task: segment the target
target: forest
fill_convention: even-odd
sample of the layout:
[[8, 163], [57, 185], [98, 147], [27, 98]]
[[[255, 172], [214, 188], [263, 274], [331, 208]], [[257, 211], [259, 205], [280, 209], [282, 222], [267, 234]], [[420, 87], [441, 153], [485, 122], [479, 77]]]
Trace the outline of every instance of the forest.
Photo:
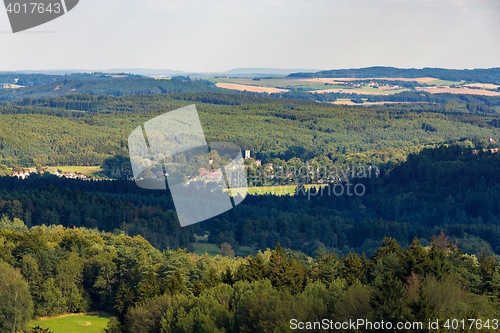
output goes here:
[[152, 78], [147, 78], [139, 76], [112, 78], [105, 76], [101, 79], [84, 80], [77, 75], [75, 80], [71, 75], [67, 77], [64, 76], [57, 81], [53, 81], [42, 85], [36, 85], [15, 89], [0, 89], [0, 101], [17, 100], [24, 98], [54, 97], [74, 94], [78, 93], [82, 94], [101, 95], [120, 96], [131, 95], [154, 94], [164, 94], [176, 92], [184, 92], [188, 91], [193, 92], [207, 92], [205, 91], [221, 92], [226, 90], [210, 85], [208, 81], [194, 82], [190, 80], [159, 80]]
[[118, 77], [123, 78], [140, 78], [141, 76], [132, 74], [118, 73], [110, 75], [108, 74], [96, 72], [92, 73], [75, 73], [63, 75], [54, 75], [31, 73], [33, 74], [24, 73], [2, 72], [0, 75], [0, 83], [14, 84], [25, 87], [35, 86], [39, 86], [58, 81], [60, 81], [62, 76], [66, 80], [80, 80], [87, 81], [110, 80], [114, 79]]
[[314, 159], [322, 164], [325, 159], [336, 161], [342, 159], [347, 162], [368, 163], [380, 165], [403, 161], [409, 153], [444, 142], [465, 138], [475, 139], [500, 138], [500, 115], [485, 112], [487, 107], [477, 104], [452, 101], [445, 104], [418, 104], [365, 107], [348, 107], [302, 100], [230, 94], [199, 92], [125, 96], [120, 97], [84, 95], [31, 99], [3, 102], [0, 106], [0, 163], [12, 168], [16, 165], [29, 168], [38, 165], [78, 165], [83, 166], [100, 165], [108, 158], [118, 155], [128, 155], [127, 139], [130, 132], [136, 127], [162, 113], [191, 104], [196, 104], [207, 140], [236, 143], [243, 149], [251, 149], [252, 157], [271, 164], [275, 159], [289, 161], [294, 158], [300, 159], [302, 163]]
[[[387, 332], [439, 332], [452, 330], [447, 318], [480, 320], [455, 332], [473, 332], [498, 328], [500, 281], [500, 194], [499, 155], [500, 121], [495, 98], [420, 95], [422, 103], [359, 107], [320, 103], [297, 91], [286, 97], [229, 93], [206, 82], [180, 77], [173, 80], [155, 80], [141, 77], [93, 79], [84, 75], [75, 79], [26, 76], [27, 88], [0, 91], [0, 209], [0, 331], [43, 333], [51, 330], [26, 326], [32, 318], [98, 310], [114, 315], [105, 332], [291, 332], [301, 325], [311, 325], [317, 332], [348, 331], [334, 325], [356, 318], [394, 323], [422, 322], [423, 327], [385, 328]], [[262, 194], [249, 194], [240, 206], [200, 223], [181, 229], [170, 192], [140, 189], [131, 178], [127, 139], [133, 129], [156, 116], [195, 103], [208, 142], [229, 142], [251, 151], [251, 158], [245, 160], [249, 185], [261, 188]], [[24, 180], [11, 177], [13, 170], [65, 166], [102, 166], [103, 171], [88, 181], [60, 178], [48, 172], [35, 174]], [[218, 248], [219, 255], [194, 254], [200, 234], [207, 243]], [[265, 190], [286, 185], [295, 187], [295, 194], [272, 196]], [[467, 74], [482, 80], [483, 72], [462, 73], [448, 72], [441, 75]], [[350, 331], [375, 332], [381, 329], [362, 327]], [[428, 328], [429, 320], [441, 322], [439, 329]], [[192, 183], [188, 185], [211, 190], [210, 184]], [[407, 92], [394, 98], [407, 99], [418, 98]], [[242, 258], [242, 248], [252, 254]]]
[[419, 102], [443, 104], [454, 103], [459, 104], [456, 106], [458, 109], [458, 105], [462, 105], [462, 112], [472, 111], [473, 112], [492, 113], [499, 112], [494, 108], [490, 108], [490, 106], [496, 106], [500, 105], [500, 97], [492, 96], [487, 96], [459, 94], [448, 94], [444, 93], [438, 94], [432, 94], [420, 91], [419, 92], [413, 91], [407, 91], [389, 95], [375, 95], [367, 96], [367, 101], [370, 102], [391, 101], [396, 102]]
[[[329, 184], [320, 190], [300, 187], [311, 182], [310, 177], [326, 177], [318, 172], [296, 175], [296, 195], [275, 196], [271, 195], [248, 195], [242, 204], [223, 214], [189, 227], [180, 228], [169, 191], [149, 191], [137, 187], [133, 181], [122, 180], [104, 181], [81, 181], [62, 179], [52, 175], [32, 176], [26, 180], [9, 177], [0, 178], [0, 214], [11, 220], [20, 219], [29, 227], [39, 225], [61, 225], [65, 227], [87, 227], [109, 232], [120, 230], [131, 236], [140, 235], [158, 249], [189, 248], [195, 241], [193, 235], [209, 234], [208, 242], [219, 245], [227, 242], [237, 251], [241, 245], [256, 251], [274, 247], [278, 241], [285, 247], [311, 255], [321, 247], [345, 256], [352, 252], [373, 254], [383, 236], [392, 237], [404, 244], [416, 237], [425, 245], [430, 244], [432, 236], [442, 230], [456, 241], [459, 248], [470, 254], [479, 255], [483, 250], [490, 254], [500, 254], [500, 196], [498, 191], [500, 154], [474, 151], [466, 141], [424, 150], [417, 154], [411, 154], [406, 161], [390, 168], [380, 168], [379, 173], [363, 174], [359, 166], [351, 165], [345, 169], [339, 168], [340, 177], [324, 182]], [[260, 174], [258, 168], [248, 168], [249, 185], [260, 185], [263, 189], [275, 187], [280, 170], [292, 165], [274, 165], [274, 176], [268, 170]]]
[[[500, 274], [496, 259], [483, 251], [479, 256], [465, 254], [443, 233], [433, 236], [431, 244], [425, 246], [416, 238], [404, 247], [392, 238], [384, 238], [376, 252], [369, 258], [352, 252], [342, 258], [320, 248], [312, 258], [285, 248], [278, 242], [273, 250], [259, 251], [245, 258], [234, 258], [229, 251], [216, 256], [188, 254], [185, 250], [157, 250], [140, 236], [131, 237], [118, 233], [106, 233], [84, 228], [66, 228], [55, 226], [26, 227], [21, 220], [11, 221], [3, 217], [0, 235], [0, 277], [0, 329], [4, 332], [51, 332], [43, 327], [28, 328], [27, 323], [32, 317], [96, 310], [115, 314], [104, 331], [117, 333], [196, 332], [291, 332], [299, 325], [314, 325], [316, 332], [331, 332], [337, 324], [361, 317], [368, 323], [384, 321], [392, 325], [386, 332], [443, 332], [454, 325], [448, 318], [466, 321], [467, 326], [454, 332], [477, 332], [498, 327]], [[359, 325], [354, 332], [375, 332], [381, 330]], [[440, 321], [440, 329], [429, 329], [428, 322]], [[343, 332], [349, 329], [336, 329]]]

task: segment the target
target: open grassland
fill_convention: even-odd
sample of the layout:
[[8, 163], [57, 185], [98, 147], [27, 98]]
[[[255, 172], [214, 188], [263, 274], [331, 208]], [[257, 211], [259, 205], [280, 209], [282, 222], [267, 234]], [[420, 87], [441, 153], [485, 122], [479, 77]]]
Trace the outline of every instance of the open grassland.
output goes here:
[[219, 254], [219, 249], [217, 245], [215, 244], [208, 243], [202, 242], [198, 242], [192, 244], [194, 248], [194, 253], [198, 255], [203, 255], [206, 251], [210, 256], [214, 256]]
[[87, 175], [99, 173], [99, 172], [103, 171], [103, 169], [97, 166], [88, 167], [80, 166], [58, 166], [52, 168], [59, 169], [64, 172], [69, 172], [83, 174]]
[[453, 81], [441, 80], [437, 79], [429, 82], [424, 82], [427, 84], [425, 85], [436, 86], [442, 86], [459, 85], [465, 82], [463, 81]]
[[[294, 195], [295, 193], [296, 185], [285, 185], [281, 186], [273, 186], [251, 187], [248, 188], [248, 194], [257, 195], [279, 195], [277, 196], [286, 195]], [[230, 196], [240, 195], [244, 195], [247, 189], [240, 188], [230, 189]], [[323, 185], [312, 184], [310, 185], [305, 185], [304, 188], [321, 187], [327, 185]]]
[[247, 256], [252, 254], [255, 255], [256, 251], [253, 251], [253, 254], [251, 248], [249, 247], [240, 246], [239, 249], [237, 256], [238, 254], [238, 256], [247, 257]]
[[67, 315], [55, 317], [43, 318], [39, 320], [31, 322], [29, 325], [33, 327], [39, 326], [48, 328], [55, 333], [78, 333], [82, 332], [89, 333], [102, 333], [108, 322], [111, 316], [106, 314], [70, 314], [72, 315]]
[[[194, 248], [194, 253], [201, 256], [202, 255], [206, 253], [211, 256], [215, 256], [219, 254], [219, 247], [215, 244], [202, 242], [198, 242], [196, 243], [192, 243], [192, 244]], [[250, 247], [245, 247], [241, 246], [236, 254], [236, 256], [246, 257], [246, 256], [250, 255], [252, 251]], [[255, 251], [252, 253], [255, 254]]]
[[295, 88], [300, 88], [312, 90], [316, 90], [335, 89], [349, 89], [350, 87], [345, 86], [341, 85], [327, 84], [329, 85], [321, 84], [312, 84], [310, 85], [303, 85], [295, 86]]

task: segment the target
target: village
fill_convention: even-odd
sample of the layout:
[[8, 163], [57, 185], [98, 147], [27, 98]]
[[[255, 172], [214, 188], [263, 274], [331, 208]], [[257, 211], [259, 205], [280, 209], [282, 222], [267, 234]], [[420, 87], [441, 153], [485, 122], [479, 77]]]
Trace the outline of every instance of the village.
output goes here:
[[52, 168], [49, 171], [49, 167], [44, 168], [44, 169], [39, 171], [35, 168], [31, 168], [27, 170], [24, 171], [14, 172], [11, 177], [16, 177], [19, 179], [26, 179], [32, 175], [48, 173], [52, 174], [60, 178], [74, 179], [83, 180], [87, 180], [88, 178], [86, 175], [69, 172], [60, 172]]

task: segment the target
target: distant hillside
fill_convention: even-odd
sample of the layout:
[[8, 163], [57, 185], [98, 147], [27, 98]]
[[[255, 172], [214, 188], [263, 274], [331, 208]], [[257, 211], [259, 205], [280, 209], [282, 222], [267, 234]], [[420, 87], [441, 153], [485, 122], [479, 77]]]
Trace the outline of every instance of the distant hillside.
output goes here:
[[306, 72], [315, 71], [312, 69], [293, 69], [273, 68], [236, 68], [222, 73], [231, 74], [251, 74], [274, 75], [287, 75], [298, 72]]
[[402, 78], [433, 77], [443, 80], [456, 81], [464, 80], [470, 83], [478, 82], [487, 83], [500, 84], [500, 68], [464, 70], [436, 68], [429, 68], [417, 69], [413, 68], [407, 69], [377, 66], [371, 67], [355, 69], [343, 69], [329, 70], [312, 73], [300, 72], [287, 75], [291, 78], [336, 78], [340, 77], [347, 78]]
[[[78, 93], [83, 94], [120, 96], [142, 94], [156, 94], [180, 92], [222, 92], [227, 90], [215, 87], [213, 84], [205, 81], [194, 82], [189, 79], [158, 80], [150, 78], [136, 78], [98, 79], [92, 81], [79, 79], [73, 80], [74, 75], [66, 76], [54, 76], [60, 79], [56, 81], [52, 81], [52, 76], [46, 79], [50, 82], [42, 85], [34, 85], [30, 87], [15, 89], [0, 89], [0, 100], [19, 100], [25, 98], [53, 97], [74, 94]], [[78, 78], [79, 74], [74, 76]]]
[[500, 117], [496, 115], [474, 114], [464, 108], [430, 104], [394, 105], [390, 107], [356, 108], [289, 99], [279, 99], [231, 94], [218, 94], [202, 92], [127, 96], [121, 97], [82, 95], [75, 95], [52, 98], [26, 99], [16, 102], [0, 102], [0, 164], [31, 166], [36, 164], [53, 165], [101, 165], [104, 159], [117, 154], [127, 154], [127, 137], [134, 128], [162, 113], [191, 104], [196, 104], [207, 140], [232, 142], [252, 151], [252, 156], [269, 163], [277, 159], [289, 160], [295, 157], [304, 160], [316, 158], [320, 161], [327, 159], [341, 163], [383, 164], [404, 160], [408, 153], [421, 147], [463, 137], [500, 138]]
[[122, 72], [114, 72], [114, 74], [107, 74], [99, 72], [93, 73], [75, 73], [67, 74], [63, 73], [55, 75], [56, 74], [34, 73], [12, 72], [7, 72], [1, 73], [0, 71], [0, 83], [14, 84], [27, 87], [32, 86], [44, 85], [47, 84], [62, 80], [73, 80], [92, 81], [109, 80], [121, 78], [141, 78], [141, 75], [135, 75], [125, 74]]

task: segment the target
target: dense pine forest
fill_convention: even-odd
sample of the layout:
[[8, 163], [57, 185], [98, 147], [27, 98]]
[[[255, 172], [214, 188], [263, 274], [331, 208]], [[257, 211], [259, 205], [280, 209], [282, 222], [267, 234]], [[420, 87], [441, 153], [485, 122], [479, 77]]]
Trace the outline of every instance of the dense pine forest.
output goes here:
[[272, 164], [274, 159], [289, 161], [295, 157], [304, 162], [314, 159], [323, 164], [325, 159], [338, 163], [370, 163], [379, 165], [403, 161], [409, 153], [417, 151], [426, 146], [463, 138], [475, 139], [500, 138], [500, 117], [494, 113], [483, 113], [480, 104], [451, 103], [445, 104], [416, 104], [367, 108], [339, 106], [302, 100], [215, 93], [192, 93], [182, 93], [126, 96], [122, 97], [79, 95], [51, 98], [28, 99], [0, 104], [0, 163], [10, 167], [18, 166], [27, 167], [38, 165], [101, 165], [105, 159], [117, 155], [128, 155], [127, 139], [130, 132], [136, 127], [162, 113], [191, 104], [197, 106], [207, 140], [232, 142], [252, 151], [252, 157]]
[[[131, 236], [141, 235], [157, 248], [189, 248], [194, 241], [193, 235], [209, 233], [208, 242], [216, 244], [229, 243], [236, 251], [240, 245], [255, 250], [273, 248], [278, 241], [285, 247], [311, 255], [321, 247], [345, 255], [352, 251], [371, 255], [383, 237], [392, 237], [405, 244], [417, 237], [425, 244], [429, 244], [433, 235], [442, 230], [458, 241], [458, 246], [467, 253], [479, 255], [483, 251], [500, 254], [500, 196], [498, 192], [500, 153], [478, 152], [458, 144], [423, 150], [409, 156], [408, 160], [390, 170], [380, 169], [380, 174], [364, 175], [349, 169], [348, 176], [319, 190], [301, 188], [300, 184], [310, 183], [297, 175], [301, 181], [295, 195], [278, 196], [266, 195], [250, 195], [233, 210], [193, 226], [180, 228], [169, 191], [149, 191], [137, 187], [133, 181], [122, 180], [106, 181], [80, 181], [61, 179], [51, 175], [33, 176], [26, 180], [8, 177], [0, 178], [0, 213], [11, 220], [22, 219], [27, 226], [60, 224], [66, 227], [88, 227], [110, 232], [120, 230]], [[263, 174], [261, 186], [273, 186], [265, 182], [274, 180]], [[248, 181], [253, 181], [255, 176], [249, 167]]]

